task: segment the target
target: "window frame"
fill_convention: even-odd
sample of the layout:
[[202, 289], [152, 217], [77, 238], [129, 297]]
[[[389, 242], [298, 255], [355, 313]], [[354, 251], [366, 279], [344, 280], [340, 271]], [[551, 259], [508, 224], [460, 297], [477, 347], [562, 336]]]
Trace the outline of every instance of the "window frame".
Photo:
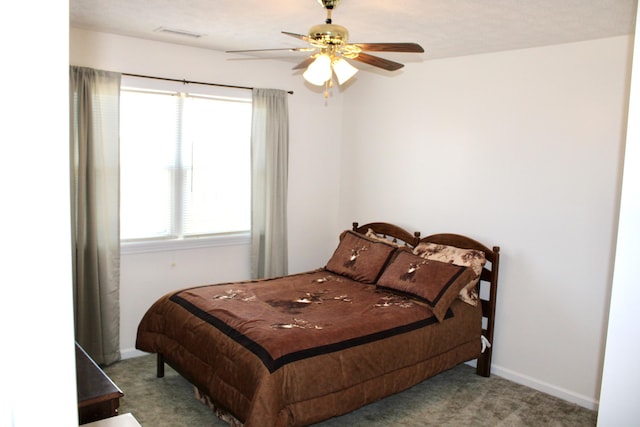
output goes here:
[[230, 246], [249, 245], [251, 240], [251, 231], [246, 232], [228, 233], [224, 233], [199, 237], [175, 238], [159, 239], [135, 240], [121, 240], [121, 254], [133, 254], [174, 251], [179, 250], [187, 250], [205, 248]]

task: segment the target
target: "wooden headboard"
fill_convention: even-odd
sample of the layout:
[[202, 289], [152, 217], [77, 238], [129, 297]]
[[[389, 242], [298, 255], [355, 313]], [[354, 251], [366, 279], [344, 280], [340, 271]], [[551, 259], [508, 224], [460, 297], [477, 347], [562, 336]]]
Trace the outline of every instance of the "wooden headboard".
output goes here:
[[[487, 261], [480, 276], [479, 291], [482, 314], [484, 319], [482, 333], [492, 345], [487, 347], [477, 361], [476, 371], [478, 375], [486, 377], [490, 376], [495, 323], [495, 316], [499, 266], [500, 246], [493, 246], [492, 249], [473, 239], [463, 235], [446, 233], [442, 234], [434, 234], [420, 239], [420, 232], [411, 233], [395, 225], [381, 222], [371, 223], [360, 226], [354, 221], [353, 226], [354, 231], [364, 234], [370, 229], [377, 234], [385, 236], [393, 241], [401, 241], [413, 247], [422, 242], [441, 244], [467, 249], [475, 249], [484, 252]], [[483, 289], [488, 288], [488, 293]]]

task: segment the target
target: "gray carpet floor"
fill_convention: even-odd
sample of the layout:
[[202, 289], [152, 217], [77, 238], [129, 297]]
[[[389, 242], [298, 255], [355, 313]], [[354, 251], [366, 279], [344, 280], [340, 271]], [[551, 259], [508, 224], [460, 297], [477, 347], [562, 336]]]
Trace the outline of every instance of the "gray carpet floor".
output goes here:
[[[490, 378], [477, 377], [473, 368], [466, 365], [461, 365], [397, 394], [371, 404], [351, 413], [314, 425], [318, 427], [358, 426], [376, 427], [401, 426], [411, 427], [434, 426], [570, 426], [583, 427], [596, 425], [596, 412], [514, 383], [494, 375]], [[143, 427], [179, 426], [200, 427], [228, 427], [226, 423], [220, 420], [204, 405], [195, 399], [192, 386], [167, 365], [164, 378], [155, 378], [155, 355], [148, 355], [118, 362], [106, 368], [106, 372], [125, 394], [121, 400], [120, 413], [131, 412]]]

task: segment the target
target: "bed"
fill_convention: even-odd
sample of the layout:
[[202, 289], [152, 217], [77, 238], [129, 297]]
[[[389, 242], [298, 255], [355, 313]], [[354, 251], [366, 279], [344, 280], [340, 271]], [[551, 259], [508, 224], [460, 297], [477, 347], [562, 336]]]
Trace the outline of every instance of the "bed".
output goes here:
[[313, 271], [270, 279], [193, 287], [166, 294], [151, 306], [139, 324], [136, 345], [139, 350], [157, 354], [159, 378], [164, 375], [164, 363], [168, 364], [195, 386], [197, 396], [227, 422], [237, 426], [303, 426], [341, 415], [407, 388], [461, 363], [477, 359], [477, 374], [490, 376], [500, 247], [489, 248], [473, 239], [458, 234], [437, 234], [425, 237], [389, 223], [378, 222], [354, 226], [340, 235], [337, 248], [325, 266]]

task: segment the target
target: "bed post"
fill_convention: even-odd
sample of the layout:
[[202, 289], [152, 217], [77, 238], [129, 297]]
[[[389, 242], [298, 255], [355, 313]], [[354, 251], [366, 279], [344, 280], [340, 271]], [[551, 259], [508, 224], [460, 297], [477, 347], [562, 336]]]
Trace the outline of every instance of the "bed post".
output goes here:
[[[487, 320], [486, 329], [482, 329], [482, 333], [493, 347], [497, 290], [500, 252], [500, 247], [494, 245], [493, 250], [493, 255], [491, 260], [491, 270], [489, 276], [489, 283], [490, 287], [489, 294], [489, 300], [481, 300], [483, 315]], [[477, 374], [486, 377], [490, 377], [492, 354], [492, 347], [487, 346], [482, 354], [477, 360], [477, 365], [476, 370]]]
[[157, 378], [163, 378], [164, 376], [164, 358], [162, 353], [157, 353]]

